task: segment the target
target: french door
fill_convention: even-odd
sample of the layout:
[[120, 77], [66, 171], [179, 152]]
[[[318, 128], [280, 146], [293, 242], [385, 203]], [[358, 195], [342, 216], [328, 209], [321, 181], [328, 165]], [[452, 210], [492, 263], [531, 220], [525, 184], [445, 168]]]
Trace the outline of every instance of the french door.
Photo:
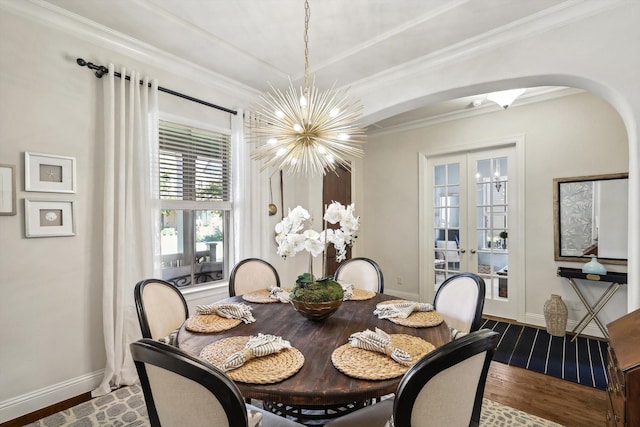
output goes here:
[[519, 256], [517, 231], [519, 219], [517, 193], [516, 152], [515, 145], [500, 148], [438, 156], [428, 158], [424, 186], [431, 189], [431, 198], [423, 197], [426, 205], [423, 212], [432, 218], [430, 230], [425, 234], [427, 241], [423, 246], [432, 248], [425, 252], [429, 265], [433, 265], [433, 273], [427, 275], [435, 293], [440, 284], [450, 276], [463, 272], [474, 272], [484, 279], [486, 286], [484, 313], [517, 320], [520, 289], [515, 284], [513, 270], [509, 268], [510, 261]]

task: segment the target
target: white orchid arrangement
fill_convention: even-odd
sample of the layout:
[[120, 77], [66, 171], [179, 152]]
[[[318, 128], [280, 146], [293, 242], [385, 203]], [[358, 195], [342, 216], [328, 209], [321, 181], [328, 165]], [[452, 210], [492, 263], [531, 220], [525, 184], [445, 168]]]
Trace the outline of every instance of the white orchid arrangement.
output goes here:
[[325, 228], [321, 233], [310, 228], [304, 229], [306, 222], [311, 223], [311, 216], [307, 210], [299, 206], [291, 210], [285, 218], [274, 227], [277, 234], [275, 239], [278, 244], [277, 254], [285, 258], [293, 255], [305, 249], [314, 257], [324, 252], [328, 244], [333, 244], [336, 250], [336, 262], [343, 261], [346, 257], [347, 248], [353, 244], [359, 227], [359, 218], [354, 213], [354, 204], [345, 206], [338, 202], [334, 201], [327, 207], [323, 218], [326, 223], [340, 225], [339, 229], [331, 229]]

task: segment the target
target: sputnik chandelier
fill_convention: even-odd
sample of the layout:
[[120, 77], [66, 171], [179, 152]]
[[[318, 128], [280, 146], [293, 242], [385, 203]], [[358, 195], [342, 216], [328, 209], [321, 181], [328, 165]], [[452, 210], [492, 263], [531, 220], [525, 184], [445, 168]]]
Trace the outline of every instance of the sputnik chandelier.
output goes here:
[[361, 117], [362, 107], [358, 101], [348, 100], [347, 90], [335, 91], [333, 89], [320, 91], [314, 84], [309, 85], [308, 35], [310, 12], [308, 0], [305, 1], [304, 54], [305, 63], [304, 78], [304, 87], [296, 91], [290, 79], [290, 85], [285, 93], [270, 86], [273, 92], [262, 96], [259, 109], [256, 113], [258, 121], [252, 137], [259, 143], [265, 142], [252, 151], [251, 156], [253, 160], [266, 160], [261, 170], [273, 166], [290, 174], [302, 174], [307, 175], [324, 174], [328, 171], [336, 171], [337, 164], [351, 171], [349, 158], [362, 157], [364, 153], [360, 146], [364, 141], [364, 130], [354, 123]]

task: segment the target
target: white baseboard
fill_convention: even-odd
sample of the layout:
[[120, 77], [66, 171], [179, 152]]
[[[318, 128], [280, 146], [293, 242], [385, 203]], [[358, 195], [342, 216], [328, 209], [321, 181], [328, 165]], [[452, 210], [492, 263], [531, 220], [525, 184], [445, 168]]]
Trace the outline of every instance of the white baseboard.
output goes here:
[[404, 292], [401, 291], [396, 288], [397, 289], [388, 289], [389, 294], [400, 298], [412, 301], [419, 301], [419, 294]]
[[25, 394], [0, 402], [0, 422], [5, 422], [44, 408], [90, 391], [98, 387], [102, 380], [104, 374], [104, 370], [100, 370], [47, 387]]
[[[543, 328], [546, 328], [546, 324], [545, 322], [544, 315], [540, 314], [527, 313], [525, 316], [525, 323], [529, 325], [536, 326]], [[604, 338], [603, 334], [597, 326], [592, 321], [579, 335], [584, 335], [592, 337]], [[577, 325], [578, 321], [570, 319], [567, 322], [567, 332], [572, 331], [575, 327]]]

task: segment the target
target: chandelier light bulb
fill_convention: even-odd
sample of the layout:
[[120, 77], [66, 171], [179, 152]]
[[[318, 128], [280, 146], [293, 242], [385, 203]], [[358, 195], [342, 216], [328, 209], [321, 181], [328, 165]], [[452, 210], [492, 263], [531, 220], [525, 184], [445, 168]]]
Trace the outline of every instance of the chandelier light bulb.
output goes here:
[[277, 144], [277, 139], [275, 138], [271, 138], [269, 139], [268, 139], [267, 143], [271, 145]]
[[300, 133], [301, 133], [303, 129], [301, 125], [297, 123], [295, 125], [294, 123], [293, 129], [295, 132]]
[[307, 106], [307, 100], [305, 96], [303, 96], [305, 95], [301, 96], [299, 102], [301, 107], [303, 107], [303, 108]]
[[281, 110], [276, 110], [275, 114], [276, 116], [277, 117], [281, 119], [284, 118], [285, 115], [283, 111]]
[[333, 108], [330, 112], [329, 114], [331, 118], [334, 118], [339, 115], [340, 111], [338, 108]]

